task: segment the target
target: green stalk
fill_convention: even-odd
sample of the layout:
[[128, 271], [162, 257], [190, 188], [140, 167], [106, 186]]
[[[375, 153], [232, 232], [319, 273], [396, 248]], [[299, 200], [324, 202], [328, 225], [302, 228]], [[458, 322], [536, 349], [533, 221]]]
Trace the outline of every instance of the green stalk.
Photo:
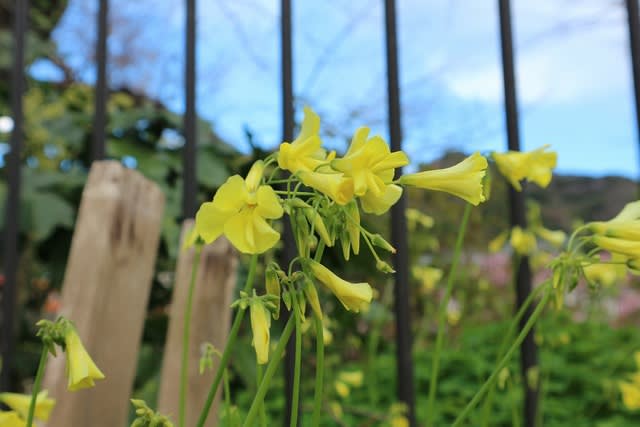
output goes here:
[[[520, 308], [511, 322], [508, 330], [503, 337], [498, 353], [497, 352], [496, 364], [502, 359], [507, 349], [507, 346], [522, 318], [528, 308], [541, 291], [547, 287], [548, 281], [539, 286], [531, 292]], [[495, 389], [495, 383], [489, 389], [483, 405], [480, 427], [488, 427], [491, 410]]]
[[300, 311], [300, 308], [296, 297], [294, 293], [292, 296], [294, 310], [295, 324], [295, 343], [294, 366], [293, 386], [291, 408], [290, 427], [296, 427], [298, 423], [299, 398], [300, 392], [301, 362], [302, 342]]
[[182, 352], [180, 379], [179, 414], [179, 427], [185, 427], [186, 423], [186, 407], [189, 352], [189, 346], [192, 306], [193, 306], [193, 297], [199, 265], [201, 249], [196, 244], [193, 256], [194, 256], [184, 316]]
[[500, 372], [507, 364], [513, 355], [518, 349], [524, 339], [534, 325], [553, 293], [547, 291], [544, 296], [520, 332], [518, 336], [501, 361], [490, 376], [485, 382], [472, 399], [458, 416], [452, 425], [452, 427], [459, 427], [464, 421], [471, 410], [473, 409], [488, 390], [491, 385], [496, 381]]
[[316, 350], [317, 354], [316, 359], [317, 359], [316, 372], [314, 396], [314, 402], [311, 427], [318, 427], [320, 423], [320, 415], [322, 407], [323, 397], [324, 365], [324, 349], [323, 326], [322, 320], [316, 314], [315, 318], [316, 338]]
[[271, 380], [277, 369], [287, 343], [293, 331], [295, 324], [294, 316], [291, 316], [287, 322], [274, 353], [270, 356], [271, 360], [268, 365], [261, 383], [255, 396], [243, 425], [243, 427], [249, 427], [253, 425], [258, 414], [258, 409], [268, 390]]
[[49, 352], [47, 346], [43, 346], [33, 387], [32, 393], [27, 419], [26, 427], [32, 427], [37, 397], [41, 384], [46, 364], [47, 357]]
[[432, 426], [433, 422], [435, 399], [437, 387], [439, 364], [443, 345], [446, 320], [447, 307], [452, 293], [455, 276], [461, 252], [465, 234], [471, 211], [472, 205], [467, 203], [465, 207], [461, 224], [459, 228], [454, 250], [451, 268], [448, 277], [446, 289], [443, 301], [441, 302], [438, 320], [438, 327], [434, 357], [432, 361], [430, 384], [428, 397], [427, 410], [427, 426]]
[[[267, 427], [266, 409], [265, 406], [264, 401], [260, 406], [259, 414], [260, 422], [261, 427]], [[256, 370], [257, 375], [256, 390], [262, 381], [263, 375], [263, 366], [260, 364], [258, 364]]]
[[[218, 388], [229, 360], [233, 346], [234, 346], [246, 309], [246, 308], [239, 307], [237, 312], [223, 353], [220, 359], [220, 362], [215, 375], [197, 424], [197, 427], [203, 427], [206, 421]], [[249, 293], [253, 285], [258, 257], [256, 253], [251, 259], [247, 280], [244, 287], [244, 292]]]

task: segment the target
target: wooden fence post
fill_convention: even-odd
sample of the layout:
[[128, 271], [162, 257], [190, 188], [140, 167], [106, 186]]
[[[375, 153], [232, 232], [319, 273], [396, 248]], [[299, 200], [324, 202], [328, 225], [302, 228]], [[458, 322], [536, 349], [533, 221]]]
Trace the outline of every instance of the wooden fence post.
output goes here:
[[106, 376], [105, 380], [97, 382], [95, 388], [71, 392], [67, 391], [64, 355], [49, 359], [43, 387], [58, 401], [47, 424], [52, 427], [120, 427], [126, 424], [130, 404], [129, 400], [135, 376], [138, 353], [158, 246], [165, 199], [159, 187], [142, 176], [139, 172], [125, 168], [117, 161], [93, 162], [81, 200], [63, 285], [61, 314], [73, 321], [88, 351]]
[[[194, 291], [191, 325], [186, 414], [186, 426], [195, 425], [203, 406], [216, 369], [218, 360], [214, 359], [214, 369], [206, 371], [203, 375], [199, 375], [199, 361], [201, 354], [201, 347], [204, 342], [211, 342], [217, 349], [222, 350], [226, 343], [230, 326], [232, 295], [236, 284], [238, 257], [231, 245], [225, 238], [220, 238], [212, 244], [203, 247]], [[179, 409], [180, 374], [185, 305], [189, 288], [194, 253], [193, 249], [181, 251], [178, 259], [174, 291], [171, 308], [171, 315], [165, 348], [158, 404], [159, 410], [164, 414], [171, 415], [173, 420], [177, 420]], [[220, 393], [205, 426], [213, 427], [218, 424], [217, 409]], [[186, 220], [183, 225], [182, 236], [193, 226], [193, 220]]]

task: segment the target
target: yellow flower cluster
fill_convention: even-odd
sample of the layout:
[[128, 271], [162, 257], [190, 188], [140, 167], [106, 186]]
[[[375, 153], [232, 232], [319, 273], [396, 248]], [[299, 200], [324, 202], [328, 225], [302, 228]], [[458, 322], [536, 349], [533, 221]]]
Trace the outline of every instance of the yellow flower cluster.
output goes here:
[[[376, 267], [383, 272], [393, 272], [392, 267], [380, 258], [375, 247], [392, 253], [396, 250], [379, 234], [371, 233], [362, 226], [360, 209], [365, 213], [380, 215], [388, 211], [402, 196], [404, 185], [447, 192], [476, 205], [485, 200], [483, 185], [488, 161], [477, 152], [458, 164], [446, 169], [425, 171], [396, 178], [397, 170], [409, 164], [409, 159], [403, 151], [392, 152], [382, 137], [374, 135], [365, 126], [357, 129], [344, 156], [339, 157], [323, 148], [318, 114], [306, 107], [300, 131], [292, 142], [283, 142], [275, 153], [253, 164], [245, 178], [239, 175], [232, 176], [218, 189], [212, 201], [202, 204], [196, 215], [195, 230], [186, 241], [187, 247], [201, 241], [208, 244], [223, 235], [241, 252], [254, 255], [265, 253], [280, 241], [280, 234], [271, 222], [289, 215], [298, 256], [299, 271], [283, 271], [276, 265], [266, 269], [265, 294], [241, 295], [239, 302], [242, 307], [250, 309], [254, 346], [258, 363], [265, 364], [269, 358], [271, 316], [277, 319], [281, 299], [289, 310], [297, 310], [302, 318], [308, 304], [315, 315], [322, 319], [322, 310], [316, 286], [320, 284], [334, 295], [347, 311], [359, 312], [367, 309], [375, 293], [368, 282], [352, 283], [338, 276], [321, 263], [322, 248], [340, 244], [344, 258], [348, 260], [351, 253], [359, 254], [361, 240], [365, 240], [376, 262]], [[425, 226], [430, 226], [430, 218], [410, 211], [411, 216]], [[285, 179], [279, 171], [288, 173]]]

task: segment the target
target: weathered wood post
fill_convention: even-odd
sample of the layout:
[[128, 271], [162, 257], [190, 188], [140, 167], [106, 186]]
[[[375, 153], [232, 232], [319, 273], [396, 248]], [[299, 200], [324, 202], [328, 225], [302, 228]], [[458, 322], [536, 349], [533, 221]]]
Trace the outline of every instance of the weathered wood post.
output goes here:
[[159, 187], [142, 176], [139, 172], [125, 168], [119, 162], [111, 161], [93, 162], [82, 196], [62, 290], [62, 314], [74, 322], [87, 349], [106, 376], [105, 380], [97, 382], [95, 388], [72, 392], [67, 391], [64, 355], [49, 360], [43, 386], [58, 400], [47, 425], [53, 427], [116, 427], [125, 426], [130, 405], [129, 400], [136, 372], [137, 358], [158, 246], [165, 199]]
[[[225, 238], [220, 238], [213, 243], [203, 247], [194, 291], [191, 318], [191, 330], [189, 346], [189, 362], [186, 413], [186, 426], [195, 425], [202, 409], [219, 360], [214, 360], [214, 369], [206, 371], [203, 375], [199, 375], [199, 363], [202, 343], [209, 342], [222, 351], [226, 343], [230, 326], [232, 297], [237, 278], [238, 255]], [[184, 324], [184, 313], [193, 263], [194, 249], [181, 251], [177, 264], [174, 293], [172, 300], [168, 333], [165, 348], [158, 404], [159, 410], [176, 420], [179, 412], [179, 402], [182, 343]], [[218, 424], [217, 409], [220, 393], [205, 426], [213, 427]], [[193, 220], [186, 220], [183, 225], [182, 240], [193, 224]]]

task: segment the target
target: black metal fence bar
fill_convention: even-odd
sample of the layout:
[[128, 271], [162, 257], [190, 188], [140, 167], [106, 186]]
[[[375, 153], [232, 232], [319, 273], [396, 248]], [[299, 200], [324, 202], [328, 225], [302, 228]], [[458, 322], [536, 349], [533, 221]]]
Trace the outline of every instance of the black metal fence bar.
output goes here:
[[[499, 0], [500, 28], [505, 104], [508, 144], [510, 150], [519, 151], [520, 149], [514, 61], [510, 0]], [[521, 344], [521, 365], [524, 381], [524, 426], [529, 427], [534, 427], [537, 412], [538, 396], [537, 386], [527, 384], [527, 374], [531, 368], [537, 366], [537, 349], [534, 340], [534, 330], [532, 329]], [[521, 257], [517, 266], [516, 285], [516, 310], [521, 306], [531, 291], [531, 272], [528, 257]], [[510, 206], [510, 219], [511, 225], [526, 228], [525, 196], [524, 192], [517, 192], [510, 186], [509, 200]], [[532, 313], [533, 308], [529, 308], [523, 317], [520, 325], [521, 329]]]
[[107, 45], [108, 23], [108, 12], [109, 0], [99, 0], [99, 8], [97, 18], [98, 35], [96, 45], [96, 63], [97, 73], [94, 103], [95, 103], [91, 157], [92, 160], [100, 160], [105, 158], [105, 139], [106, 117], [106, 105], [108, 93], [107, 82]]
[[[406, 198], [404, 195], [391, 210], [391, 225], [392, 243], [397, 251], [394, 257], [394, 267], [396, 271], [394, 291], [394, 304], [396, 323], [396, 358], [398, 382], [398, 399], [407, 404], [408, 410], [407, 414], [411, 426], [416, 426], [415, 411], [415, 394], [413, 377], [412, 342], [410, 320], [409, 293], [408, 239], [405, 211], [406, 207]], [[388, 120], [391, 150], [396, 151], [402, 149], [402, 137], [398, 61], [395, 0], [385, 0], [385, 21], [388, 99]], [[402, 174], [400, 169], [397, 174]]]
[[24, 135], [23, 126], [24, 122], [23, 113], [23, 95], [25, 87], [24, 59], [28, 4], [28, 0], [16, 0], [13, 16], [14, 20], [13, 27], [14, 49], [13, 53], [11, 105], [14, 126], [12, 131], [10, 143], [10, 152], [7, 159], [7, 172], [8, 194], [6, 204], [4, 235], [4, 266], [5, 282], [2, 295], [2, 316], [1, 345], [2, 367], [0, 377], [0, 390], [8, 390], [12, 388], [11, 375], [14, 371], [15, 325], [17, 282], [19, 215], [19, 206], [21, 182], [20, 163]]
[[[282, 140], [292, 142], [295, 124], [294, 115], [293, 72], [292, 37], [292, 9], [291, 0], [281, 0], [281, 50], [282, 126]], [[293, 383], [295, 360], [295, 336], [292, 336], [287, 345], [285, 357], [285, 382], [286, 410], [284, 421], [284, 426], [289, 427], [291, 422], [291, 410], [293, 391]], [[287, 265], [296, 255], [294, 238], [290, 224], [285, 220], [283, 230], [284, 251], [282, 255], [283, 259], [283, 265]], [[287, 320], [290, 313], [283, 309], [283, 321]], [[296, 425], [300, 424], [298, 418]]]
[[636, 119], [636, 131], [638, 140], [640, 143], [640, 12], [638, 2], [638, 0], [626, 0], [627, 15], [628, 19], [629, 40], [634, 88], [634, 95]]
[[183, 214], [184, 218], [191, 218], [195, 216], [196, 210], [197, 189], [196, 172], [196, 24], [196, 0], [186, 0], [185, 41], [185, 73], [184, 77], [185, 85], [185, 102], [184, 131], [185, 143], [183, 153]]

